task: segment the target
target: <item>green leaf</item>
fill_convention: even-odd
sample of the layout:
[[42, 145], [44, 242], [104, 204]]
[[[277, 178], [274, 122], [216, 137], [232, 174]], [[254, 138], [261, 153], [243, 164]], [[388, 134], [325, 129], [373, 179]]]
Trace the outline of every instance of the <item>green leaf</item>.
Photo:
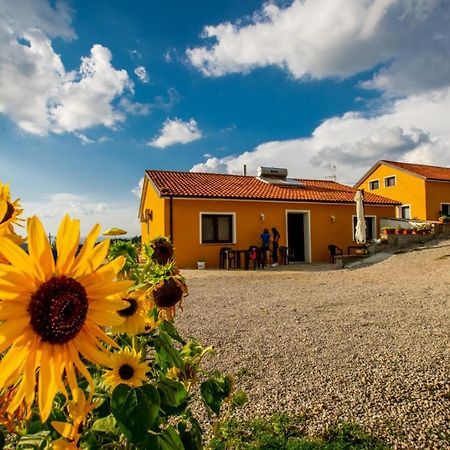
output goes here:
[[162, 369], [168, 369], [174, 366], [181, 369], [184, 368], [184, 362], [180, 355], [179, 351], [174, 347], [172, 341], [170, 337], [165, 331], [161, 330], [159, 336], [154, 336], [155, 359]]
[[169, 427], [159, 434], [155, 435], [150, 435], [147, 441], [145, 446], [145, 450], [186, 450], [178, 434], [173, 426], [169, 426]]
[[45, 448], [47, 442], [49, 442], [50, 431], [41, 431], [41, 432], [33, 434], [26, 435], [21, 437], [16, 448], [19, 449], [35, 449], [40, 450], [41, 448]]
[[197, 420], [193, 416], [190, 420], [191, 426], [189, 431], [184, 423], [179, 423], [178, 428], [182, 442], [184, 446], [185, 450], [203, 450], [202, 439], [202, 430]]
[[190, 357], [199, 356], [204, 350], [204, 348], [197, 339], [190, 339], [188, 343], [181, 349], [181, 355], [184, 357]]
[[161, 400], [161, 404], [162, 406], [166, 405], [172, 407], [178, 407], [182, 405], [187, 399], [188, 394], [184, 386], [181, 382], [169, 379], [165, 379], [157, 383], [157, 386]]
[[179, 342], [184, 345], [186, 343], [185, 341], [180, 335], [174, 324], [168, 321], [164, 321], [160, 326], [160, 330], [164, 331], [166, 333], [173, 339]]
[[138, 445], [144, 442], [147, 437], [147, 432], [152, 425], [155, 416], [152, 410], [152, 406], [144, 392], [137, 388], [133, 388], [127, 385], [121, 384], [115, 388], [112, 395], [111, 404], [111, 409], [114, 416], [120, 429], [126, 437], [133, 443]]
[[117, 427], [116, 421], [113, 415], [110, 415], [103, 418], [97, 419], [93, 424], [91, 429], [94, 431], [98, 431], [115, 434], [116, 429], [116, 425]]
[[205, 404], [214, 412], [219, 416], [220, 412], [221, 406], [224, 400], [228, 398], [232, 391], [233, 383], [232, 377], [228, 376], [218, 376], [206, 381], [201, 384], [201, 392], [202, 398]]
[[2, 430], [0, 430], [0, 450], [3, 450], [5, 443], [5, 438]]
[[150, 409], [151, 421], [153, 425], [156, 419], [159, 415], [161, 402], [160, 395], [156, 387], [150, 384], [146, 384], [137, 388], [144, 393], [148, 400], [150, 404]]

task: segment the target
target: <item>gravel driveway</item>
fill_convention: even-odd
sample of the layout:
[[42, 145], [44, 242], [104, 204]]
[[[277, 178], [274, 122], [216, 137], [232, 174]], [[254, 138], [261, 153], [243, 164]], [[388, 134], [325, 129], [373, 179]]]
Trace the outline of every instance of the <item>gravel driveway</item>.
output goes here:
[[238, 376], [238, 386], [247, 392], [250, 402], [237, 413], [246, 417], [270, 414], [277, 411], [299, 412], [308, 415], [307, 430], [310, 434], [321, 433], [327, 426], [344, 421], [354, 421], [373, 434], [400, 448], [450, 449], [450, 241], [441, 241], [434, 247], [392, 256], [377, 264], [356, 269], [337, 270], [327, 265], [298, 266], [260, 271], [185, 271], [190, 291], [183, 312], [177, 315], [177, 323], [183, 335], [193, 335], [205, 343], [216, 345], [219, 357], [209, 361], [210, 366]]

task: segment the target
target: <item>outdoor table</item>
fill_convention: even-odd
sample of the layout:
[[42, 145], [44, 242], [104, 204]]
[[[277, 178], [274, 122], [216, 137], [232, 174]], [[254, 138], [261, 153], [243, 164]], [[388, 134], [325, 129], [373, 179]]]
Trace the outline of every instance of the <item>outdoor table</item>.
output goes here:
[[347, 249], [347, 254], [349, 255], [351, 254], [351, 250], [353, 249], [357, 250], [366, 249], [366, 245], [364, 244], [359, 244], [361, 245], [356, 245], [348, 246]]

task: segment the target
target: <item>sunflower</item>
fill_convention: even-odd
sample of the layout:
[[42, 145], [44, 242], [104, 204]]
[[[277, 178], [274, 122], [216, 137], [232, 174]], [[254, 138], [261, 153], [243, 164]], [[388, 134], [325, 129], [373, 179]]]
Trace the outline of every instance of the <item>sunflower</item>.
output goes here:
[[145, 291], [136, 290], [123, 297], [122, 300], [127, 302], [128, 306], [125, 308], [118, 311], [119, 315], [124, 318], [124, 322], [119, 325], [112, 328], [113, 333], [125, 333], [129, 335], [135, 335], [145, 331], [146, 325], [146, 317], [148, 309], [147, 303], [145, 300]]
[[48, 418], [55, 395], [59, 390], [67, 399], [66, 380], [72, 393], [78, 388], [76, 376], [82, 374], [94, 390], [93, 380], [80, 356], [95, 364], [108, 366], [110, 354], [102, 344], [116, 346], [115, 342], [107, 336], [101, 327], [119, 325], [124, 319], [116, 313], [128, 305], [120, 299], [132, 282], [114, 280], [125, 260], [120, 258], [102, 266], [108, 251], [109, 241], [94, 245], [100, 229], [97, 224], [88, 235], [82, 248], [78, 253], [80, 222], [65, 216], [58, 230], [56, 243], [58, 256], [55, 262], [44, 228], [37, 217], [29, 218], [27, 226], [29, 255], [8, 238], [0, 238], [0, 249], [11, 265], [0, 264], [0, 348], [0, 353], [6, 351], [0, 364], [0, 392], [14, 386], [17, 390], [7, 409], [11, 414], [24, 403], [30, 415], [37, 390], [39, 412], [43, 422]]
[[[23, 211], [20, 206], [20, 200], [11, 201], [9, 186], [3, 184], [0, 180], [0, 237], [8, 237], [19, 245], [25, 241], [20, 236], [15, 233], [13, 225], [17, 225], [21, 226], [20, 223], [23, 219], [19, 217]], [[6, 262], [0, 251], [0, 263]]]
[[69, 416], [73, 423], [71, 423], [56, 421], [52, 421], [51, 424], [59, 434], [69, 440], [67, 441], [61, 439], [52, 442], [52, 448], [55, 450], [61, 450], [78, 449], [77, 445], [81, 435], [82, 429], [90, 412], [99, 406], [101, 402], [100, 398], [92, 402], [90, 398], [87, 401], [82, 389], [76, 389], [73, 393], [73, 399], [69, 403], [68, 408]]
[[108, 371], [104, 377], [105, 384], [112, 390], [120, 384], [126, 384], [130, 386], [137, 387], [141, 386], [147, 379], [146, 373], [150, 370], [148, 364], [144, 362], [140, 362], [140, 355], [133, 349], [126, 348], [111, 355], [111, 369], [113, 370]]
[[160, 265], [164, 265], [168, 263], [172, 259], [173, 255], [173, 246], [169, 239], [165, 237], [157, 237], [151, 241], [150, 245], [153, 250], [153, 253], [151, 257], [153, 261]]

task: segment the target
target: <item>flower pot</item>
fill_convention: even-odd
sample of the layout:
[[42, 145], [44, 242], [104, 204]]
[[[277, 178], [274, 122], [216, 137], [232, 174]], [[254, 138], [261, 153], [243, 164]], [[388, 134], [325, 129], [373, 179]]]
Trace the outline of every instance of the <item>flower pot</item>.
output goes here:
[[382, 231], [384, 235], [391, 235], [395, 234], [396, 229], [383, 229]]
[[199, 261], [198, 260], [197, 265], [198, 270], [205, 270], [206, 264], [204, 261]]
[[395, 234], [399, 235], [403, 235], [404, 233], [404, 229], [397, 229], [395, 233]]
[[412, 229], [404, 229], [403, 232], [404, 235], [411, 235], [413, 231]]

